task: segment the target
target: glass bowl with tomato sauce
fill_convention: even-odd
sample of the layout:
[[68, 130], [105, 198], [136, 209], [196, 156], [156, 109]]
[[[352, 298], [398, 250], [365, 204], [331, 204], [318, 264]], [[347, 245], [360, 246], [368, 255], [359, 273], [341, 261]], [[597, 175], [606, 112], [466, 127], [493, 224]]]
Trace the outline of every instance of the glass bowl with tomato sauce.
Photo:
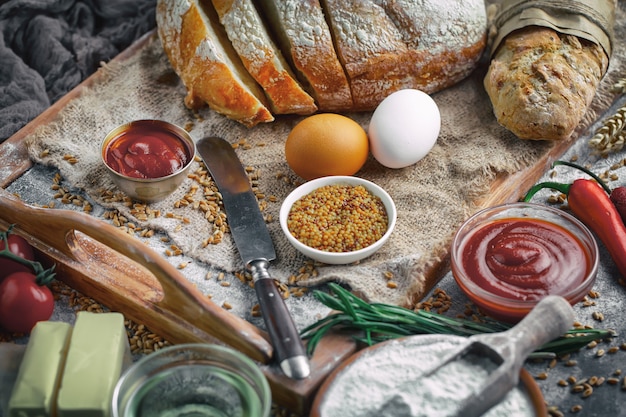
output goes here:
[[157, 202], [165, 198], [178, 188], [186, 176], [187, 172], [195, 157], [195, 144], [187, 131], [173, 124], [159, 120], [136, 120], [120, 126], [109, 132], [102, 143], [101, 152], [102, 159], [117, 187], [127, 195], [135, 200], [147, 203]]
[[451, 270], [456, 282], [469, 299], [485, 313], [498, 320], [511, 323], [517, 323], [543, 298], [549, 295], [559, 295], [565, 298], [573, 305], [582, 300], [594, 285], [598, 268], [598, 246], [590, 230], [573, 216], [561, 209], [534, 203], [509, 203], [481, 210], [466, 220], [456, 232], [451, 249]]

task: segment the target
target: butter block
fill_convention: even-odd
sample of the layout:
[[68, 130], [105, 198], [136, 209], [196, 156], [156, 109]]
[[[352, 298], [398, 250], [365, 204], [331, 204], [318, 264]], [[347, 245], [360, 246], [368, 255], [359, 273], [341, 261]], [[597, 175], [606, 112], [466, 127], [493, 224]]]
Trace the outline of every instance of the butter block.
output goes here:
[[78, 312], [69, 347], [57, 401], [57, 409], [58, 417], [109, 417], [111, 412], [111, 403], [113, 391], [130, 354], [129, 344], [124, 325], [124, 316], [119, 313], [100, 313]]
[[63, 322], [41, 321], [36, 324], [31, 333], [8, 404], [8, 417], [45, 417], [54, 415], [55, 400], [72, 330], [71, 325]]

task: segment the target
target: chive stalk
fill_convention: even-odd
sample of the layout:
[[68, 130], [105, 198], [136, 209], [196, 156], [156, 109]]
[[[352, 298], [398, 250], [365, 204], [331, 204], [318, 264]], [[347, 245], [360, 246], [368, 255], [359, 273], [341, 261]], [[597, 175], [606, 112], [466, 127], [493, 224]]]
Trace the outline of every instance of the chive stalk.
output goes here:
[[[335, 311], [302, 330], [301, 337], [308, 341], [307, 348], [309, 354], [313, 353], [320, 340], [331, 330], [339, 330], [349, 333], [357, 341], [369, 346], [388, 340], [406, 336], [421, 334], [441, 334], [468, 337], [475, 334], [499, 332], [509, 329], [511, 325], [485, 317], [483, 322], [451, 317], [423, 310], [411, 310], [403, 307], [381, 303], [369, 303], [356, 296], [336, 283], [327, 284], [331, 293], [317, 290], [313, 293], [316, 299]], [[615, 337], [614, 331], [598, 329], [571, 329], [562, 336], [538, 348], [531, 356], [536, 358], [553, 357], [576, 351], [584, 347], [591, 341]]]

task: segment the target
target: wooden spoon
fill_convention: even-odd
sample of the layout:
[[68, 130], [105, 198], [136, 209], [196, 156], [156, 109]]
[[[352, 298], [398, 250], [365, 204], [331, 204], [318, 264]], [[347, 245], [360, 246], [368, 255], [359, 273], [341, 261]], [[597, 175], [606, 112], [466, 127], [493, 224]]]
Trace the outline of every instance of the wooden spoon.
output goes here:
[[144, 324], [165, 339], [174, 343], [195, 341], [200, 342], [222, 342], [229, 345], [261, 363], [269, 363], [273, 353], [267, 334], [250, 323], [230, 313], [214, 303], [187, 280], [179, 270], [141, 241], [105, 222], [87, 214], [72, 210], [40, 208], [24, 204], [5, 190], [0, 188], [0, 224], [6, 229], [11, 224], [15, 224], [14, 231], [26, 239], [51, 261], [57, 264], [57, 277], [76, 290], [113, 310], [122, 312], [129, 318]]

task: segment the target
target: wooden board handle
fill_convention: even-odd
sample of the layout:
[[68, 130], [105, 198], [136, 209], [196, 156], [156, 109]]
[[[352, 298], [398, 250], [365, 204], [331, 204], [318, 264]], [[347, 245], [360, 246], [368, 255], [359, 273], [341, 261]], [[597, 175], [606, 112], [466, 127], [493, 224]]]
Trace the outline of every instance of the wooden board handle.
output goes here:
[[[163, 330], [167, 334], [174, 334], [178, 331], [185, 334], [198, 333], [197, 338], [201, 340], [203, 334], [208, 334], [262, 363], [266, 363], [272, 358], [273, 350], [266, 333], [250, 323], [228, 312], [214, 303], [187, 280], [177, 269], [144, 243], [109, 224], [85, 213], [69, 210], [33, 207], [21, 202], [5, 190], [0, 189], [0, 219], [9, 224], [16, 224], [16, 230], [28, 234], [30, 239], [41, 242], [40, 248], [51, 248], [62, 253], [73, 261], [83, 264], [84, 270], [99, 271], [111, 265], [102, 265], [102, 260], [96, 256], [84, 256], [82, 241], [77, 235], [77, 231], [101, 243], [142, 266], [155, 277], [162, 291], [152, 291], [152, 295], [129, 291], [134, 284], [129, 277], [118, 277], [119, 288], [103, 288], [97, 285], [80, 284], [80, 291], [105, 305], [114, 300], [106, 299], [107, 295], [111, 298], [127, 296], [127, 300], [117, 300], [116, 305], [125, 307], [141, 314], [142, 306], [164, 318], [162, 326], [177, 327]], [[108, 281], [107, 285], [117, 286], [116, 282]]]

